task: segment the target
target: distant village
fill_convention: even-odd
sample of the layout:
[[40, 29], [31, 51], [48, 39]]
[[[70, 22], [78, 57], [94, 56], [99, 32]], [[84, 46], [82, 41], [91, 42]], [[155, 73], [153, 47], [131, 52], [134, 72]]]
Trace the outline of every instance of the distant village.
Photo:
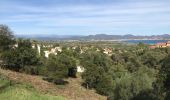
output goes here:
[[151, 48], [149, 49], [162, 48], [170, 47], [170, 41], [166, 42], [158, 43], [149, 47]]
[[[33, 49], [37, 49], [39, 55], [41, 55], [43, 52], [43, 56], [48, 59], [51, 54], [53, 55], [57, 55], [58, 53], [62, 52], [63, 49], [62, 46], [55, 46], [52, 44], [46, 44], [32, 43], [32, 47]], [[87, 47], [89, 46], [80, 46], [82, 47], [76, 46], [68, 46], [70, 47], [65, 48], [69, 50], [70, 49], [74, 50], [79, 47], [80, 49], [80, 54], [81, 54], [90, 49], [94, 49], [94, 48], [93, 46]], [[100, 48], [95, 48], [95, 51], [100, 52], [104, 52], [102, 53], [109, 55], [107, 56], [111, 56], [113, 53], [113, 48], [109, 47], [103, 47], [105, 48], [100, 49], [102, 48], [98, 49]], [[81, 66], [79, 65], [77, 65], [77, 72], [81, 73], [84, 72], [85, 69]], [[18, 44], [15, 44], [14, 47], [18, 47]]]
[[[44, 57], [48, 59], [50, 54], [56, 55], [61, 52], [62, 52], [63, 48], [62, 50], [62, 46], [55, 46], [52, 44], [43, 44], [33, 43], [32, 46], [33, 49], [37, 49], [39, 55], [41, 55], [43, 52]], [[95, 51], [100, 52], [102, 52], [107, 55], [110, 56], [113, 54], [113, 48], [109, 47], [105, 47], [103, 48], [95, 48], [95, 50]], [[70, 47], [65, 48], [69, 50], [70, 49], [74, 50], [79, 47], [80, 51], [80, 55], [81, 54], [90, 49], [92, 49], [95, 47], [91, 46], [90, 47], [86, 46], [79, 46], [81, 47], [77, 46], [68, 46]], [[152, 49], [159, 48], [163, 48], [170, 47], [170, 41], [163, 43], [158, 43], [154, 45], [152, 45], [148, 48]], [[77, 66], [77, 72], [81, 72], [80, 73], [84, 72], [84, 68], [82, 66], [78, 65]], [[15, 44], [14, 47], [18, 47], [18, 44]], [[120, 53], [122, 52], [120, 51], [119, 51]]]

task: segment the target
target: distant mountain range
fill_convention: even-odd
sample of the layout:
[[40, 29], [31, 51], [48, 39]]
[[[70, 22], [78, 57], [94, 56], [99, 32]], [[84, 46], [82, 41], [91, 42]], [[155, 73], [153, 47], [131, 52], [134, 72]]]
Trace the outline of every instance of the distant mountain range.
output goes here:
[[21, 38], [27, 38], [41, 40], [81, 40], [79, 41], [83, 40], [81, 41], [90, 40], [88, 41], [93, 40], [97, 40], [95, 41], [100, 40], [128, 40], [132, 39], [130, 40], [137, 39], [156, 39], [154, 40], [161, 39], [170, 39], [170, 34], [157, 35], [147, 36], [138, 36], [129, 34], [125, 35], [113, 35], [101, 34], [97, 34], [95, 35], [82, 36], [78, 36], [62, 35], [16, 35], [16, 37]]

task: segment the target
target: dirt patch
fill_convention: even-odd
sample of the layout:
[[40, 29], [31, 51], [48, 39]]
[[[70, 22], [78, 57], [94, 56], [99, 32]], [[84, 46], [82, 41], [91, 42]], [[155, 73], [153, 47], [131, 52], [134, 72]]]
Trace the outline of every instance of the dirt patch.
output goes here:
[[69, 99], [70, 100], [106, 100], [106, 97], [104, 96], [102, 96], [94, 92], [96, 91], [93, 90], [89, 90], [81, 86], [82, 80], [79, 76], [78, 78], [73, 78], [65, 79], [70, 83], [64, 86], [59, 86], [48, 82], [43, 80], [42, 77], [39, 76], [29, 75], [23, 73], [13, 72], [14, 71], [0, 69], [0, 73], [1, 73], [7, 76], [12, 80], [23, 83], [27, 83], [33, 85], [35, 89], [39, 90], [39, 91], [47, 94], [56, 95], [61, 95]]

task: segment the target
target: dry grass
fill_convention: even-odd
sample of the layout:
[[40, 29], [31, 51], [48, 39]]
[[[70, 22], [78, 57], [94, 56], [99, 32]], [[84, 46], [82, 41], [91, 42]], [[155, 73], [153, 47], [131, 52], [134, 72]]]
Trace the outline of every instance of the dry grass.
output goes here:
[[42, 77], [38, 76], [29, 75], [21, 73], [15, 72], [8, 70], [6, 70], [0, 69], [0, 73], [1, 73], [7, 76], [12, 80], [23, 83], [31, 84], [33, 87], [41, 92], [42, 92], [46, 94], [56, 95], [55, 96], [61, 95], [69, 99], [70, 100], [106, 100], [106, 97], [104, 96], [102, 96], [94, 92], [96, 91], [93, 90], [88, 90], [85, 88], [81, 86], [82, 80], [80, 77], [76, 78], [70, 78], [66, 80], [70, 83], [65, 86], [59, 86], [48, 82], [43, 80]]

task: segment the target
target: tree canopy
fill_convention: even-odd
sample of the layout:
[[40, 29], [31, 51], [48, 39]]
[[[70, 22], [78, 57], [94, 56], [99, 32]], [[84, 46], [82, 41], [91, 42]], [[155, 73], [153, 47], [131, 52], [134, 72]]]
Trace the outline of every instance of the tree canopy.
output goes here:
[[0, 51], [6, 50], [10, 49], [11, 46], [13, 46], [14, 40], [13, 32], [11, 31], [9, 27], [4, 25], [0, 25]]

